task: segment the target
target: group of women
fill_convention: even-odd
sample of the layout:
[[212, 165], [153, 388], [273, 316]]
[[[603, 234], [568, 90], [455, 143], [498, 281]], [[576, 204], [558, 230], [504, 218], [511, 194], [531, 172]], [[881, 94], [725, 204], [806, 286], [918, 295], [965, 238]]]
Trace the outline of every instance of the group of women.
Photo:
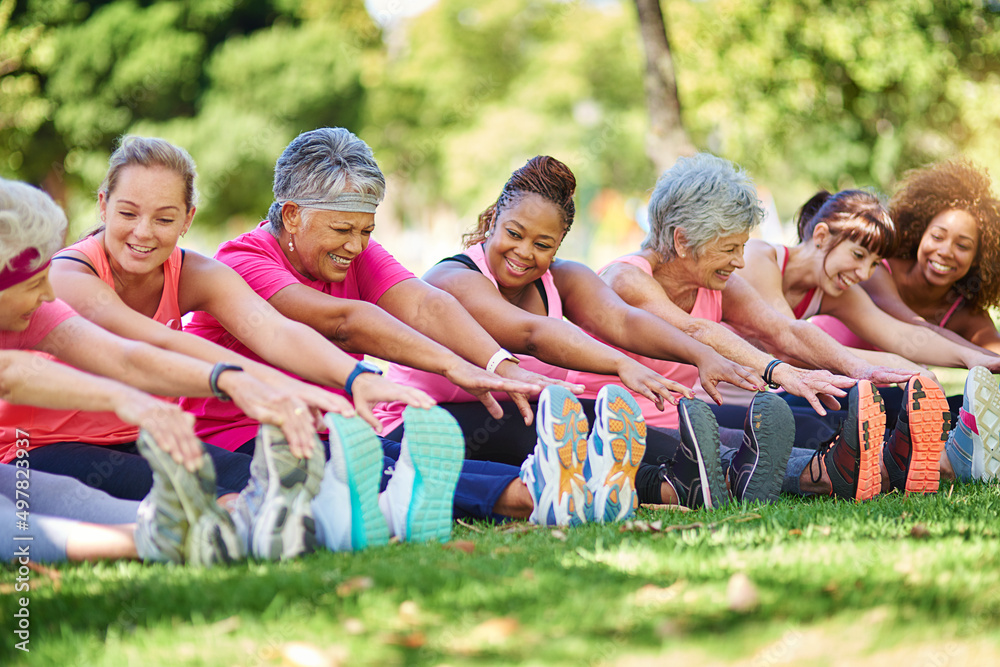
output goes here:
[[[64, 250], [65, 216], [46, 194], [22, 183], [0, 181], [0, 425], [4, 504], [35, 516], [37, 559], [128, 557], [205, 564], [244, 557], [289, 558], [316, 548], [355, 549], [399, 539], [448, 539], [453, 515], [565, 525], [626, 519], [641, 503], [679, 503], [693, 508], [774, 499], [780, 491], [869, 500], [882, 491], [935, 492], [940, 476], [992, 480], [1000, 471], [1000, 390], [991, 373], [1000, 369], [1000, 339], [986, 311], [1000, 300], [992, 259], [1000, 249], [1000, 209], [984, 173], [965, 161], [942, 163], [909, 174], [887, 208], [868, 191], [820, 192], [799, 213], [800, 244], [788, 248], [749, 238], [763, 216], [750, 177], [725, 160], [704, 154], [682, 159], [658, 180], [649, 204], [650, 230], [641, 248], [597, 271], [555, 256], [575, 217], [575, 178], [567, 164], [539, 155], [514, 173], [465, 239], [465, 249], [416, 278], [371, 237], [386, 182], [367, 145], [344, 128], [319, 128], [294, 139], [275, 163], [274, 201], [259, 227], [221, 245], [213, 259], [178, 247], [196, 211], [195, 166], [185, 150], [159, 139], [126, 137], [112, 156], [99, 195], [100, 228]], [[923, 364], [971, 368], [965, 394], [950, 403]], [[742, 389], [746, 405], [718, 404]], [[695, 397], [695, 387], [715, 401], [713, 408]], [[389, 362], [386, 374], [365, 355]]]

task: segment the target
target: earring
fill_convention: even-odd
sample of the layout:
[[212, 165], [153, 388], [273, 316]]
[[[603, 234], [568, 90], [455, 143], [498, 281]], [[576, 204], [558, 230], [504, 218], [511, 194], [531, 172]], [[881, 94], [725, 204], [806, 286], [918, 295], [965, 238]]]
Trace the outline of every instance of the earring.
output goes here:
[[491, 230], [487, 230], [485, 233], [485, 237], [488, 238], [491, 236]]
[[288, 247], [290, 252], [294, 252], [294, 248], [293, 241], [294, 235], [293, 235], [289, 237], [288, 243]]

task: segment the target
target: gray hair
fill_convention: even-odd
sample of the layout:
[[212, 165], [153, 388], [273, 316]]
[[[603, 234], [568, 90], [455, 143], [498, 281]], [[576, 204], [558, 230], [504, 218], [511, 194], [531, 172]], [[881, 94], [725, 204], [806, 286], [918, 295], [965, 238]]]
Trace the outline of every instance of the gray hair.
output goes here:
[[275, 233], [283, 228], [281, 214], [282, 202], [290, 200], [328, 200], [347, 192], [353, 192], [374, 196], [379, 203], [385, 194], [385, 179], [368, 145], [347, 129], [326, 127], [302, 133], [288, 145], [276, 162], [274, 175], [273, 190], [275, 200], [268, 210], [268, 218]]
[[27, 250], [34, 249], [40, 254], [28, 268], [34, 270], [43, 265], [62, 247], [67, 227], [67, 219], [62, 209], [43, 191], [21, 182], [0, 179], [0, 272], [10, 268], [11, 261]]
[[656, 252], [664, 262], [675, 258], [674, 229], [680, 229], [696, 257], [704, 246], [716, 238], [749, 231], [762, 222], [763, 212], [751, 179], [746, 171], [727, 160], [705, 153], [700, 153], [692, 157], [682, 157], [658, 179], [648, 206], [649, 230], [641, 248]]

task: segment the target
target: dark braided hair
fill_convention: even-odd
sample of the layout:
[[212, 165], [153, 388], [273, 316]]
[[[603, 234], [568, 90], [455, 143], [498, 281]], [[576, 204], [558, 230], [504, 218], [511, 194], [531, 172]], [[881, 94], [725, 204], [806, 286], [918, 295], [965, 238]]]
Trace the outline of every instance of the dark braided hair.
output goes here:
[[533, 193], [539, 195], [557, 206], [561, 210], [565, 231], [570, 230], [575, 214], [575, 205], [573, 199], [577, 181], [571, 170], [562, 162], [549, 156], [536, 156], [528, 161], [525, 166], [515, 171], [505, 185], [497, 201], [479, 215], [478, 224], [475, 230], [463, 236], [464, 247], [468, 248], [485, 240], [487, 231], [492, 227], [501, 211], [518, 203], [525, 194]]

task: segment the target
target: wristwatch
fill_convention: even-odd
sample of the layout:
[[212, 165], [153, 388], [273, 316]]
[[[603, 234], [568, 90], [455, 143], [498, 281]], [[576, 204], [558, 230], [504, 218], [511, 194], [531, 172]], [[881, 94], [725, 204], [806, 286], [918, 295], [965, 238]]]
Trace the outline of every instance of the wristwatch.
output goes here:
[[244, 370], [241, 366], [224, 363], [216, 363], [212, 369], [209, 380], [211, 390], [214, 396], [220, 400], [225, 401], [231, 401], [230, 397], [224, 391], [219, 388], [218, 383], [219, 378], [223, 372], [230, 371], [236, 371], [241, 372]]
[[353, 396], [352, 387], [354, 382], [358, 376], [364, 373], [371, 373], [382, 376], [383, 372], [377, 365], [362, 360], [357, 363], [345, 382], [344, 390], [349, 396]]

